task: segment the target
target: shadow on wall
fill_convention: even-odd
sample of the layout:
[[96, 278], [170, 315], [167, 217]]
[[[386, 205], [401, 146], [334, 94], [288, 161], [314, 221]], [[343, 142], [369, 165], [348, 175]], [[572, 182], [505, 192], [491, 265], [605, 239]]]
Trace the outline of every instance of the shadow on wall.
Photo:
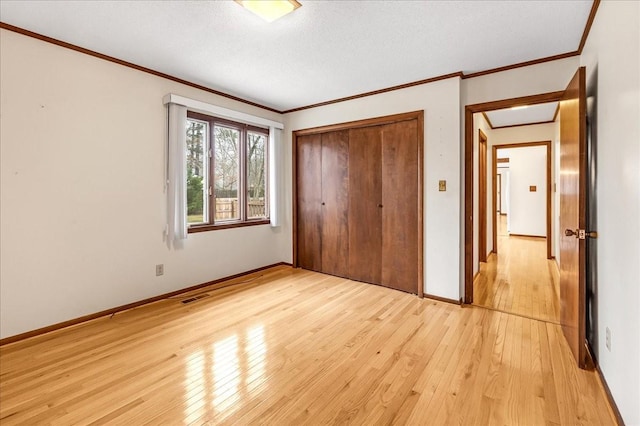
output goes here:
[[[587, 170], [587, 221], [586, 226], [588, 230], [597, 230], [597, 198], [596, 187], [597, 175], [596, 171], [597, 159], [597, 94], [598, 68], [592, 72], [591, 81], [587, 83], [587, 159], [588, 165]], [[597, 239], [587, 238], [586, 243], [586, 325], [586, 336], [592, 351], [597, 351], [599, 338], [598, 334], [597, 273]], [[599, 354], [597, 352], [593, 355], [598, 358]]]

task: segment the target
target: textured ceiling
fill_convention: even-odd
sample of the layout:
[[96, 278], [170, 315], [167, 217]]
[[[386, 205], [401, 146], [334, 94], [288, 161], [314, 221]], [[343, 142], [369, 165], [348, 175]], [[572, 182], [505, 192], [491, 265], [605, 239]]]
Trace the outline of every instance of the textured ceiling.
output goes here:
[[510, 108], [486, 112], [493, 128], [508, 126], [524, 125], [528, 124], [548, 122], [553, 120], [559, 102], [552, 102], [550, 103], [538, 104], [529, 106], [525, 108], [513, 109]]
[[301, 1], [303, 6], [293, 13], [270, 24], [230, 1], [19, 1], [1, 0], [0, 5], [0, 21], [86, 48], [280, 110], [285, 110], [461, 71], [466, 74], [578, 50], [593, 0], [578, 1]]

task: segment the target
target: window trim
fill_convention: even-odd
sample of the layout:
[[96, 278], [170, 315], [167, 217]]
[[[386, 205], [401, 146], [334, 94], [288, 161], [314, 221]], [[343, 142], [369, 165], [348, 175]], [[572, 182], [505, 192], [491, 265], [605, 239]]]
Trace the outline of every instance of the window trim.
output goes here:
[[[207, 176], [209, 184], [212, 189], [208, 196], [208, 209], [207, 216], [209, 220], [207, 223], [201, 223], [187, 224], [187, 233], [195, 233], [223, 229], [270, 224], [270, 193], [269, 183], [270, 129], [214, 116], [195, 111], [187, 110], [187, 120], [192, 119], [208, 123], [208, 145], [207, 150], [214, 150], [214, 125], [226, 125], [240, 130], [239, 153], [239, 167], [240, 181], [238, 187], [238, 203], [240, 211], [240, 218], [215, 222], [215, 154], [208, 159]], [[248, 132], [260, 133], [265, 136], [265, 196], [265, 216], [257, 218], [248, 218], [248, 194], [247, 190], [248, 168], [248, 151]]]

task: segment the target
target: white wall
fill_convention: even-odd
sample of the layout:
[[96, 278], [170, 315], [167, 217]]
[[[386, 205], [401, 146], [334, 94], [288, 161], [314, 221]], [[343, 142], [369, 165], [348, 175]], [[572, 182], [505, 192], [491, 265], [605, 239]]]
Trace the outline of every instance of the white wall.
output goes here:
[[577, 56], [559, 60], [523, 67], [462, 80], [461, 92], [462, 110], [467, 105], [538, 94], [564, 90], [579, 65], [579, 59]]
[[[164, 181], [166, 132], [166, 111], [161, 98], [171, 92], [271, 119], [282, 120], [281, 115], [243, 104], [170, 81], [4, 30], [0, 30], [1, 66], [0, 70], [1, 146], [1, 208], [0, 337], [9, 336], [255, 268], [290, 259], [289, 232], [264, 226], [191, 234], [182, 250], [169, 250], [162, 239], [166, 216]], [[155, 264], [165, 264], [165, 276], [155, 277]]]
[[[640, 425], [640, 308], [640, 286], [638, 282], [640, 273], [640, 164], [640, 2], [601, 2], [581, 57], [581, 64], [586, 66], [588, 95], [595, 96], [597, 115], [597, 225], [598, 237], [597, 241], [597, 342], [595, 351], [602, 371], [627, 425]], [[611, 352], [605, 348], [605, 327], [611, 330]]]
[[[456, 77], [428, 84], [291, 113], [285, 115], [286, 144], [289, 157], [285, 163], [291, 165], [291, 132], [300, 129], [419, 110], [424, 110], [425, 115], [424, 130], [424, 266], [425, 277], [424, 288], [425, 293], [456, 300], [460, 297], [459, 289], [460, 253], [460, 156], [460, 79]], [[286, 184], [287, 198], [291, 200], [291, 170], [286, 170]], [[447, 192], [438, 192], [438, 180], [447, 180]], [[291, 217], [291, 205], [289, 204], [286, 216]]]
[[[509, 233], [532, 236], [546, 236], [546, 159], [547, 155], [545, 146], [532, 146], [528, 147], [509, 149], [509, 169], [510, 173], [509, 188]], [[529, 186], [536, 186], [536, 192], [529, 191]]]
[[497, 170], [498, 174], [501, 175], [501, 186], [500, 190], [501, 214], [508, 215], [509, 207], [507, 186], [509, 177], [509, 167], [499, 167]]
[[547, 123], [543, 124], [540, 124], [503, 128], [492, 129], [492, 137], [491, 145], [499, 145], [516, 143], [531, 142], [552, 141], [555, 135], [555, 128], [554, 123]]

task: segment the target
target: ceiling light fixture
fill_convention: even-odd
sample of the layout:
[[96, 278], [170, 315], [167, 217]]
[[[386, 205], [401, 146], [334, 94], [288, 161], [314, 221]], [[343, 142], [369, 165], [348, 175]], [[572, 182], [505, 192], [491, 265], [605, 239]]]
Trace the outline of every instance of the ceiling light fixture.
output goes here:
[[239, 4], [246, 9], [259, 16], [268, 22], [272, 22], [302, 6], [297, 0], [234, 0]]
[[528, 108], [528, 105], [521, 105], [523, 106], [518, 106], [512, 107], [509, 109], [514, 110], [519, 110]]

